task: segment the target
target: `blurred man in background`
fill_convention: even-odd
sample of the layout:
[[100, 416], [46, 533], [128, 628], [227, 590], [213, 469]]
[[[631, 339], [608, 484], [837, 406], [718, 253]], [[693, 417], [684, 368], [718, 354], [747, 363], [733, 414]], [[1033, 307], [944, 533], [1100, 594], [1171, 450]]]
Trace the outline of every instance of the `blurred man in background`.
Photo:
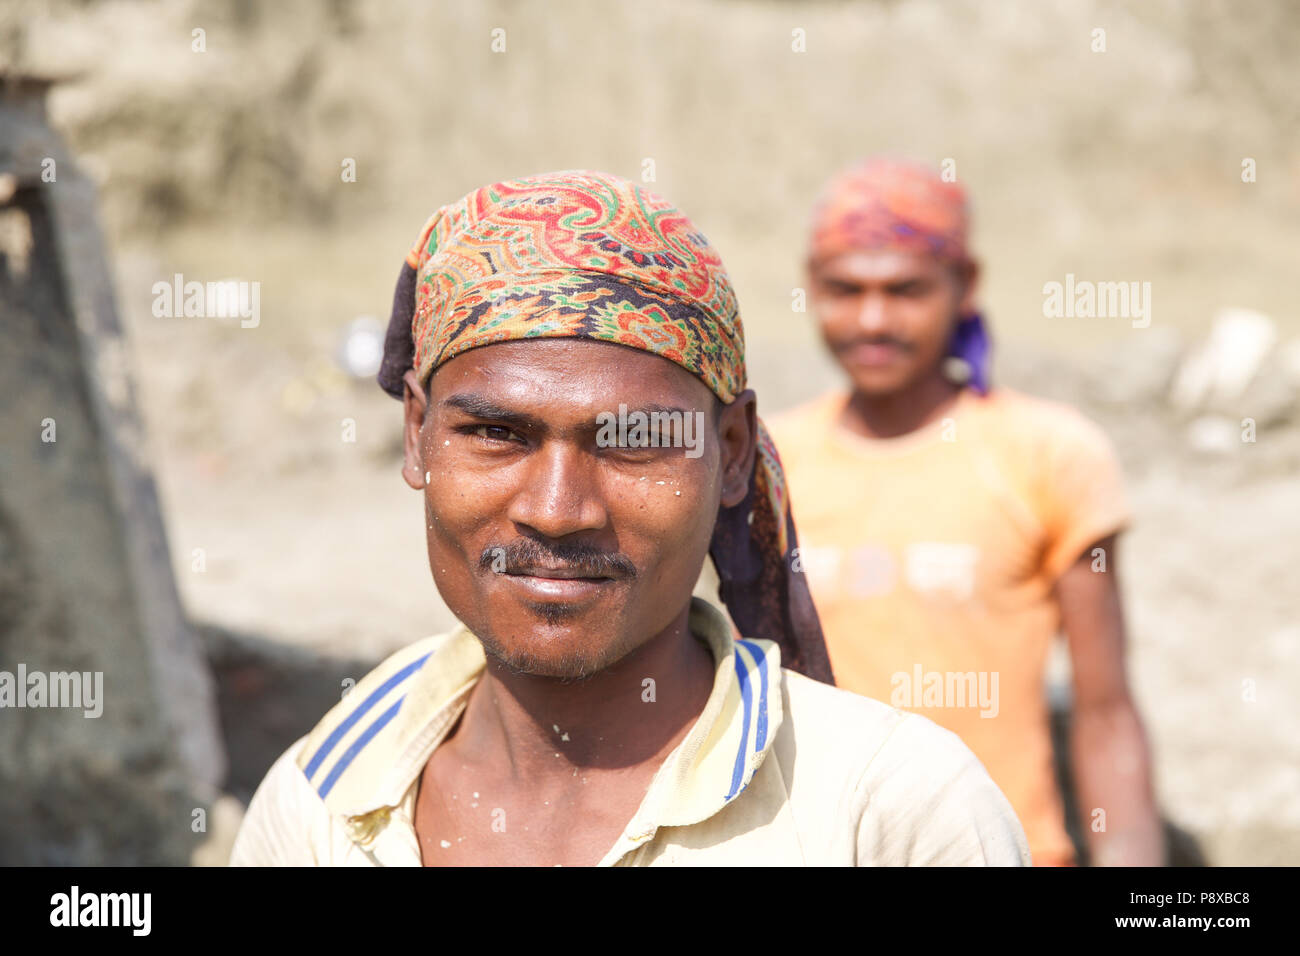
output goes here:
[[1091, 862], [1103, 865], [1159, 865], [1165, 852], [1154, 800], [1147, 743], [1125, 676], [1123, 619], [1115, 563], [1115, 539], [1129, 521], [1119, 466], [1108, 439], [1071, 408], [988, 385], [988, 337], [974, 303], [979, 268], [967, 251], [968, 212], [963, 189], [926, 167], [877, 158], [845, 171], [828, 186], [815, 212], [809, 259], [810, 299], [825, 342], [852, 384], [775, 419], [771, 428], [785, 465], [804, 546], [799, 556], [819, 611], [837, 683], [848, 689], [924, 715], [962, 736], [1007, 795], [1024, 825], [1036, 865], [1076, 863], [1054, 774], [1044, 667], [1054, 637], [1063, 628], [1073, 664], [1072, 762]]

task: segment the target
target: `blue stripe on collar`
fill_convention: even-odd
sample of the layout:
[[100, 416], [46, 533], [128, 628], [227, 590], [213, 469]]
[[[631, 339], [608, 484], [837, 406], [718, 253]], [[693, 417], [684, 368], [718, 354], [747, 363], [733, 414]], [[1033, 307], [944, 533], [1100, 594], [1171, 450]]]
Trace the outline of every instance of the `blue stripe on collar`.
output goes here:
[[[386, 695], [416, 672], [429, 656], [425, 654], [390, 677], [366, 698], [344, 721], [340, 723], [322, 744], [304, 770], [304, 774], [310, 780], [342, 738]], [[339, 770], [337, 763], [334, 770]]]

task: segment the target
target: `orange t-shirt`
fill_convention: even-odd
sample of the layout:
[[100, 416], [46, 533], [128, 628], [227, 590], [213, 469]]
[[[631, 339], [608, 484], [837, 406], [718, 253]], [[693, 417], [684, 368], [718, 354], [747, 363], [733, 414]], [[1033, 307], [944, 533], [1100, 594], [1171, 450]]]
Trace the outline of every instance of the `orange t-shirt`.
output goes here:
[[868, 439], [849, 431], [836, 420], [849, 395], [840, 390], [772, 419], [769, 426], [786, 472], [800, 547], [798, 556], [819, 612], [837, 682], [843, 688], [923, 715], [958, 734], [984, 764], [1021, 818], [1036, 863], [1068, 863], [1074, 858], [1053, 769], [1043, 667], [1060, 622], [1053, 583], [1093, 542], [1121, 529], [1129, 520], [1119, 465], [1108, 438], [1093, 424], [1066, 406], [996, 387], [985, 397], [964, 389], [950, 415], [896, 439]]

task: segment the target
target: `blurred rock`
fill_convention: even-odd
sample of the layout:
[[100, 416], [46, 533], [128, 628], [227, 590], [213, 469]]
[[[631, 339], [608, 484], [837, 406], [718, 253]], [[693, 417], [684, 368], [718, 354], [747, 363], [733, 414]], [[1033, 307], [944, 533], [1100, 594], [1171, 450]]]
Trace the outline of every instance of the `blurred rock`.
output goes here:
[[[196, 839], [189, 823], [215, 794], [226, 769], [210, 671], [179, 602], [145, 433], [136, 409], [134, 380], [98, 228], [95, 191], [60, 142], [41, 122], [47, 80], [9, 76], [0, 85], [0, 172], [17, 182], [0, 214], [8, 232], [0, 260], [0, 424], [7, 441], [0, 457], [0, 671], [77, 681], [71, 699], [53, 697], [0, 715], [0, 861], [12, 865], [174, 865], [187, 861]], [[58, 169], [58, 180], [46, 182], [32, 156], [48, 156]], [[82, 686], [94, 686], [94, 703], [83, 697]]]
[[1254, 421], [1258, 430], [1272, 429], [1296, 422], [1300, 408], [1300, 382], [1290, 376], [1278, 355], [1273, 354], [1263, 365], [1250, 384], [1232, 404], [1238, 418], [1249, 418]]
[[1272, 320], [1264, 314], [1250, 310], [1233, 308], [1223, 310], [1217, 315], [1208, 339], [1185, 360], [1179, 369], [1170, 394], [1170, 401], [1178, 411], [1189, 412], [1205, 408], [1217, 410], [1239, 398], [1253, 379], [1277, 338], [1277, 330]]

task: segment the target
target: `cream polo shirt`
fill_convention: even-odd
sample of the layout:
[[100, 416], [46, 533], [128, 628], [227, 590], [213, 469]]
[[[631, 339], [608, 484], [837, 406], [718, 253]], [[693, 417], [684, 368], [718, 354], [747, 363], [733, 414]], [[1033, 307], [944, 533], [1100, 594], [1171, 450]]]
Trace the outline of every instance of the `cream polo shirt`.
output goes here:
[[[694, 726], [656, 773], [637, 812], [599, 865], [1031, 865], [1024, 834], [1008, 802], [970, 750], [955, 735], [924, 718], [811, 680], [781, 667], [777, 645], [764, 640], [734, 640], [727, 618], [705, 601], [692, 598], [690, 630], [708, 646], [716, 663], [714, 688]], [[231, 865], [419, 866], [422, 860], [413, 822], [419, 779], [426, 761], [458, 719], [486, 664], [481, 644], [463, 624], [451, 632], [419, 641], [388, 658], [354, 687], [307, 736], [298, 740], [276, 761], [254, 795], [232, 851]]]

